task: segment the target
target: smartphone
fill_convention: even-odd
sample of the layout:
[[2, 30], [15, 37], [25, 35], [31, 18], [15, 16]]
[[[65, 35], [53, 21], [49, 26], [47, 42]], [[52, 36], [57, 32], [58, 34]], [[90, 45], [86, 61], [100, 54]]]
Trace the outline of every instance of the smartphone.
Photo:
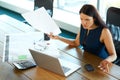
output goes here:
[[84, 66], [86, 70], [90, 72], [90, 71], [94, 71], [94, 67], [90, 64], [85, 64], [85, 66]]

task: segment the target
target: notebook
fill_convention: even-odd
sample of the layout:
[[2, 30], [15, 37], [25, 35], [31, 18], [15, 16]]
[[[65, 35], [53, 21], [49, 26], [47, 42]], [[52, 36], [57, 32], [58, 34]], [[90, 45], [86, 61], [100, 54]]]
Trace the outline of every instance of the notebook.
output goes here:
[[60, 57], [55, 57], [48, 55], [45, 53], [41, 51], [37, 51], [32, 49], [29, 49], [30, 52], [36, 64], [36, 65], [40, 67], [51, 71], [55, 73], [59, 74], [63, 76], [67, 76], [66, 77], [68, 76], [80, 68], [81, 68], [81, 66], [67, 61], [59, 58]]

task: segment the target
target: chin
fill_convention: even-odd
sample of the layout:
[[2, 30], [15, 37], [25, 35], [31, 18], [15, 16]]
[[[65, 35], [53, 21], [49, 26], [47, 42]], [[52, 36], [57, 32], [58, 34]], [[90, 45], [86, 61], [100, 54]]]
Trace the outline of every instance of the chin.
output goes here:
[[84, 26], [84, 27], [82, 28], [87, 29], [89, 28]]

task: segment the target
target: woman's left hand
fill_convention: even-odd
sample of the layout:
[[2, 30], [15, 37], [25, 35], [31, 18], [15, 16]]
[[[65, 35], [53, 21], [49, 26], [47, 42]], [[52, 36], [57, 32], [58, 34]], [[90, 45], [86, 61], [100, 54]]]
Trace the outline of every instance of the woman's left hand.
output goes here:
[[102, 60], [104, 61], [101, 61], [99, 66], [97, 67], [99, 68], [104, 72], [109, 72], [110, 68], [110, 64], [112, 63], [106, 60]]

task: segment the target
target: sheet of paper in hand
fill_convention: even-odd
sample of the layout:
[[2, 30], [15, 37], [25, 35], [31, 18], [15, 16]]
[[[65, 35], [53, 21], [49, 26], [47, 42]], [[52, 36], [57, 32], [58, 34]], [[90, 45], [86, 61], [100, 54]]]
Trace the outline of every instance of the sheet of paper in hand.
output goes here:
[[57, 35], [61, 33], [61, 31], [59, 27], [50, 16], [47, 12], [44, 7], [42, 7], [38, 9], [37, 10], [28, 12], [23, 14], [22, 15], [27, 22], [33, 27], [38, 30], [48, 34], [51, 32], [55, 35]]

